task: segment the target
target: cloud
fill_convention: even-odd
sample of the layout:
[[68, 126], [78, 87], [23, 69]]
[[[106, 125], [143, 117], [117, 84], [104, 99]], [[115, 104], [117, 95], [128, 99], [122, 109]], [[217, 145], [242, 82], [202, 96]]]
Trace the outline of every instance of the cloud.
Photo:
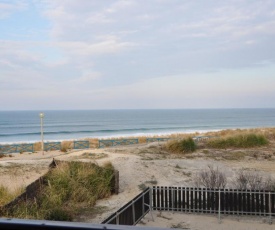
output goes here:
[[[62, 103], [67, 102], [64, 93], [72, 100], [75, 95], [78, 99], [95, 98], [100, 101], [92, 103], [100, 107], [102, 103], [111, 107], [120, 107], [120, 100], [126, 107], [131, 106], [130, 99], [134, 100], [134, 105], [158, 107], [164, 101], [164, 106], [187, 106], [190, 100], [199, 106], [199, 99], [212, 105], [216, 95], [224, 95], [229, 99], [234, 92], [240, 97], [242, 90], [238, 85], [245, 87], [243, 79], [248, 82], [246, 95], [257, 94], [263, 95], [264, 89], [274, 82], [265, 83], [260, 87], [260, 78], [253, 78], [251, 73], [258, 69], [266, 70], [275, 63], [275, 25], [274, 2], [270, 0], [261, 1], [235, 0], [220, 1], [210, 0], [187, 1], [175, 0], [122, 0], [106, 1], [76, 0], [42, 1], [5, 1], [0, 4], [0, 17], [11, 20], [2, 26], [7, 32], [2, 34], [0, 40], [0, 83], [1, 93], [10, 91], [17, 92], [18, 97], [22, 91], [27, 98], [34, 94], [42, 98], [49, 93], [62, 99]], [[18, 20], [16, 13], [20, 11], [20, 20], [27, 14], [33, 13], [28, 21], [22, 21], [22, 25], [34, 31], [27, 36], [24, 28], [17, 30], [13, 22]], [[232, 72], [240, 78], [234, 78], [234, 85], [227, 74]], [[232, 97], [234, 102], [238, 102], [237, 97]], [[154, 106], [150, 99], [159, 105]], [[43, 31], [40, 37], [32, 34], [39, 34]], [[239, 71], [244, 75], [237, 75]], [[256, 71], [259, 77], [262, 74]], [[182, 105], [181, 98], [185, 101]], [[16, 34], [11, 36], [11, 32]], [[257, 91], [258, 86], [261, 90]]]
[[88, 56], [93, 55], [110, 54], [120, 52], [136, 46], [138, 45], [132, 42], [120, 42], [116, 37], [112, 36], [104, 40], [96, 43], [81, 42], [81, 41], [60, 42], [54, 43], [58, 46], [63, 49], [67, 52], [73, 54], [71, 55]]
[[0, 2], [0, 19], [4, 19], [9, 17], [13, 14], [19, 11], [20, 11], [24, 10], [28, 8], [28, 2], [26, 1], [4, 1]]

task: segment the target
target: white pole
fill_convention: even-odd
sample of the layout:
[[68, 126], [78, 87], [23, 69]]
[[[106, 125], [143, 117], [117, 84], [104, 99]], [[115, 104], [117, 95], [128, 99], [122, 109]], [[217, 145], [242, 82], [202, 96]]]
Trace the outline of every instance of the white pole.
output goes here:
[[43, 123], [44, 113], [40, 113], [40, 116], [41, 120], [40, 118], [41, 124], [41, 147], [42, 153], [44, 156], [44, 143], [43, 128]]

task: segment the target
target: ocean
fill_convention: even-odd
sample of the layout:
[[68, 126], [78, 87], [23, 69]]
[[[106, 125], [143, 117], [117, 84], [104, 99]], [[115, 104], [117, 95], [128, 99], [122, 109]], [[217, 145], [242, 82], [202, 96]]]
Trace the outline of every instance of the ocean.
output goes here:
[[[226, 129], [268, 127], [275, 127], [275, 109], [194, 109], [160, 110], [100, 110], [42, 111], [45, 115], [44, 120], [44, 137], [45, 141], [49, 141], [72, 140], [84, 138], [97, 138], [126, 137], [146, 135], [160, 135], [176, 133], [185, 133], [215, 131]], [[39, 115], [40, 111], [0, 111], [0, 144], [23, 143], [31, 143], [40, 141], [40, 119]]]

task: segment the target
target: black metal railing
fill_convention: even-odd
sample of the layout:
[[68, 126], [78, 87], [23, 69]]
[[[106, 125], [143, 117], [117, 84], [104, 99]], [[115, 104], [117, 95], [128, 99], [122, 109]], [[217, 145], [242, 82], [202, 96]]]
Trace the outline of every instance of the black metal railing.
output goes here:
[[152, 188], [152, 209], [162, 211], [173, 211], [197, 213], [229, 214], [232, 215], [245, 215], [266, 216], [272, 218], [275, 214], [275, 191], [244, 190], [228, 189], [211, 189], [187, 187], [161, 187], [157, 186]]
[[148, 188], [142, 192], [129, 202], [102, 222], [102, 224], [108, 224], [127, 225], [136, 225], [151, 209], [150, 199], [151, 197], [151, 190], [152, 189]]

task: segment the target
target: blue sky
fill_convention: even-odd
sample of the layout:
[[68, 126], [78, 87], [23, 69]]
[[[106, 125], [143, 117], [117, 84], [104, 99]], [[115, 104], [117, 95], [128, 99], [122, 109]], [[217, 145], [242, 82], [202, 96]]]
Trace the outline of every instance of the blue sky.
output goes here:
[[275, 108], [275, 0], [269, 0], [197, 0], [191, 1], [177, 0], [47, 0], [0, 0], [0, 110], [83, 109], [117, 109], [196, 108]]

